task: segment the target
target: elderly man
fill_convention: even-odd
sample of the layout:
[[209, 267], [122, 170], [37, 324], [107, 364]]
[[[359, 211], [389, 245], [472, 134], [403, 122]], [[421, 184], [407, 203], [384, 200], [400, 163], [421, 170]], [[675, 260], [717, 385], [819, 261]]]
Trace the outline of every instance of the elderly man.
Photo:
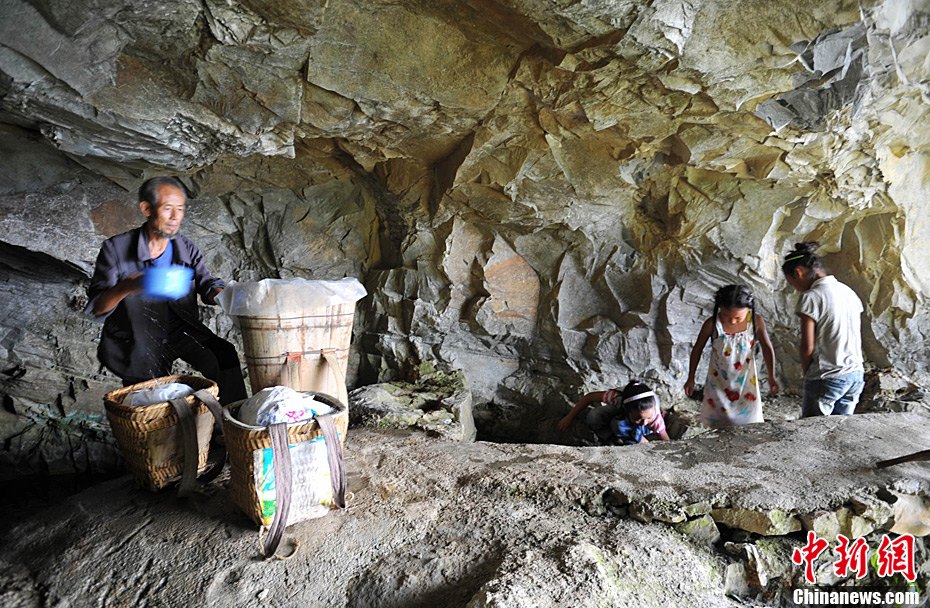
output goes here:
[[[140, 227], [110, 238], [103, 243], [88, 291], [89, 300], [85, 312], [105, 320], [97, 355], [102, 364], [122, 379], [124, 386], [170, 374], [174, 360], [180, 358], [206, 377], [219, 383], [221, 403], [229, 403], [247, 397], [238, 356], [232, 344], [218, 337], [200, 322], [196, 299], [198, 293], [204, 303], [212, 305], [226, 283], [212, 276], [205, 266], [202, 253], [189, 239], [179, 233], [187, 202], [185, 186], [175, 177], [155, 177], [144, 182], [138, 191], [140, 208], [147, 221]], [[180, 264], [193, 270], [193, 290], [177, 300], [150, 300], [142, 294], [142, 276], [147, 268]]]

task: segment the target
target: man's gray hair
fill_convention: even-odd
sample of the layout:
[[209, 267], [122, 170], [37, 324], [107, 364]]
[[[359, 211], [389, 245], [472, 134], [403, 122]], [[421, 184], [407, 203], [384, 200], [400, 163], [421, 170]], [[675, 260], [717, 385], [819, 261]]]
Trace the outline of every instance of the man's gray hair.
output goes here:
[[171, 186], [177, 188], [184, 194], [187, 199], [188, 193], [186, 186], [176, 177], [164, 176], [158, 176], [146, 180], [140, 187], [138, 193], [138, 200], [140, 203], [144, 201], [150, 203], [154, 211], [160, 203], [158, 192], [161, 186]]

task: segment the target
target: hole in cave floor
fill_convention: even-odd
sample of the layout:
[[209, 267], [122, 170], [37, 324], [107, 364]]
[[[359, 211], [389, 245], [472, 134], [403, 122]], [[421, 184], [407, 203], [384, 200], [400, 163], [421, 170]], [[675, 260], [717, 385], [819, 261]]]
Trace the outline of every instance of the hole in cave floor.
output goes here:
[[17, 523], [28, 518], [37, 511], [66, 502], [70, 497], [95, 485], [121, 476], [121, 473], [97, 474], [79, 473], [55, 475], [44, 475], [38, 474], [3, 480], [4, 491], [0, 497], [0, 513], [4, 514], [0, 521], [0, 532]]

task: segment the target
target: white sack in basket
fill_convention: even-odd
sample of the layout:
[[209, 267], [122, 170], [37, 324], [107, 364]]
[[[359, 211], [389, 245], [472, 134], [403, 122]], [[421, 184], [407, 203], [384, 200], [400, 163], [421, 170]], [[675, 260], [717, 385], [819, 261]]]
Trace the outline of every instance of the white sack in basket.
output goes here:
[[238, 417], [243, 423], [251, 425], [264, 426], [282, 422], [291, 424], [311, 419], [316, 416], [330, 413], [334, 410], [328, 405], [316, 400], [312, 396], [284, 386], [276, 386], [261, 390], [243, 403], [239, 410]]
[[193, 388], [186, 384], [180, 383], [168, 383], [148, 389], [143, 389], [131, 392], [126, 398], [124, 404], [132, 406], [145, 406], [169, 401], [169, 400], [181, 397], [185, 397], [195, 392]]

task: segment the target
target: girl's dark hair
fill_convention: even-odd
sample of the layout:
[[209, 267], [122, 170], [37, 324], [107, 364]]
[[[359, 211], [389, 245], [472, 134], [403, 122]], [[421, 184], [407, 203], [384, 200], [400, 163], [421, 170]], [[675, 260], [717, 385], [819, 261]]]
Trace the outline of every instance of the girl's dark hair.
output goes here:
[[750, 320], [753, 327], [753, 336], [756, 343], [758, 343], [756, 334], [755, 303], [754, 296], [751, 290], [747, 287], [743, 285], [731, 284], [721, 288], [715, 293], [713, 315], [713, 319], [716, 324], [720, 308], [748, 308], [751, 312]]
[[795, 269], [799, 267], [805, 267], [808, 271], [808, 275], [816, 271], [822, 271], [823, 267], [821, 258], [813, 253], [819, 248], [819, 243], [811, 241], [809, 242], [796, 243], [794, 250], [788, 253], [785, 257], [782, 266], [783, 273], [786, 275], [792, 274]]
[[[658, 405], [658, 400], [654, 394], [655, 393], [646, 395], [646, 393], [653, 393], [652, 389], [641, 380], [637, 379], [629, 382], [623, 389], [621, 399], [622, 406], [625, 412], [632, 412], [643, 411]], [[643, 395], [642, 398], [637, 399], [637, 395]]]

